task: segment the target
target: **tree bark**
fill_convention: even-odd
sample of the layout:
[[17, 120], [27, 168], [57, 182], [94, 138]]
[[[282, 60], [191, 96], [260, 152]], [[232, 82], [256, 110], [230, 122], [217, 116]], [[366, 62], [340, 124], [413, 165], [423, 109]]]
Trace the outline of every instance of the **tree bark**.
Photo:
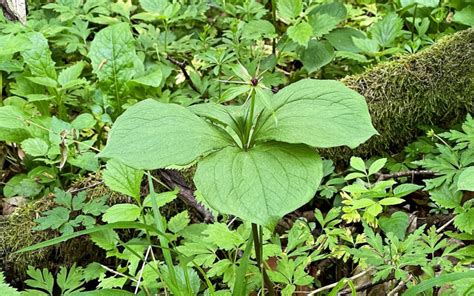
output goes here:
[[2, 8], [4, 15], [8, 20], [15, 21], [19, 21], [24, 24], [26, 23], [27, 7], [27, 5], [26, 0], [0, 0], [0, 7]]

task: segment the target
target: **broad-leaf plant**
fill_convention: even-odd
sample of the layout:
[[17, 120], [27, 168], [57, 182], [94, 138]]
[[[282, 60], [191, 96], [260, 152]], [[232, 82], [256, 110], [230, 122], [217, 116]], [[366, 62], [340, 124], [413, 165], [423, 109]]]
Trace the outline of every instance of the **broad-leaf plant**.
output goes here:
[[254, 94], [263, 91], [254, 77], [248, 83], [260, 90], [252, 92], [249, 99], [241, 106], [228, 106], [206, 103], [192, 106], [188, 108], [173, 104], [164, 104], [151, 99], [144, 100], [127, 109], [116, 121], [110, 133], [107, 145], [99, 156], [106, 158], [116, 159], [133, 168], [149, 170], [164, 168], [189, 166], [197, 162], [197, 169], [194, 177], [195, 185], [208, 205], [220, 213], [234, 215], [246, 221], [269, 227], [278, 219], [308, 202], [315, 194], [323, 175], [323, 167], [321, 159], [313, 147], [324, 148], [344, 145], [355, 147], [377, 133], [372, 124], [364, 97], [337, 81], [305, 79], [289, 85], [273, 96], [269, 92], [271, 109]]

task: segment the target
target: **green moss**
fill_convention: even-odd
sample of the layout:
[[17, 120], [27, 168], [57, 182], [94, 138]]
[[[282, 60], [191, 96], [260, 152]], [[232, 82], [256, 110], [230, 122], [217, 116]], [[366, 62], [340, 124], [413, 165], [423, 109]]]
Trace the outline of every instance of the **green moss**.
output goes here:
[[23, 248], [59, 236], [59, 233], [55, 231], [34, 231], [32, 228], [37, 225], [34, 221], [43, 212], [53, 207], [54, 203], [51, 196], [47, 196], [37, 201], [30, 203], [18, 208], [9, 216], [0, 216], [0, 265], [4, 271], [9, 280], [21, 285], [26, 277], [26, 271], [29, 265], [48, 268], [54, 272], [61, 266], [69, 266], [76, 262], [78, 264], [84, 264], [103, 257], [102, 252], [94, 246], [92, 242], [85, 238], [78, 238], [60, 244], [30, 252], [20, 253], [13, 253]]
[[329, 149], [321, 152], [326, 156], [335, 160], [346, 160], [354, 154], [366, 157], [384, 153], [395, 153], [401, 151], [405, 145], [420, 135], [422, 126], [437, 126], [446, 128], [463, 120], [468, 112], [474, 113], [474, 29], [471, 28], [443, 38], [432, 46], [416, 54], [401, 57], [398, 60], [382, 63], [358, 75], [349, 76], [341, 80], [348, 86], [357, 91], [366, 98], [372, 117], [373, 122], [380, 135], [373, 138], [353, 151], [347, 148]]

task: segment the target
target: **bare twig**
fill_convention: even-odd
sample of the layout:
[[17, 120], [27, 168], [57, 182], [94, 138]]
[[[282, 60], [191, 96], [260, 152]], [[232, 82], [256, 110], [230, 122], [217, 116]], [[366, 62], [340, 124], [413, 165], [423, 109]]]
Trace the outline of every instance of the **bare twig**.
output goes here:
[[[338, 282], [332, 284], [319, 288], [308, 293], [308, 296], [315, 295], [320, 292], [334, 288], [338, 283]], [[353, 281], [354, 280], [363, 276], [368, 273], [372, 271], [372, 267], [368, 269], [363, 271], [349, 278], [349, 280]]]
[[387, 174], [383, 174], [379, 173], [375, 175], [378, 176], [378, 181], [380, 181], [392, 178], [397, 178], [411, 176], [412, 178], [415, 176], [432, 176], [436, 174], [434, 171], [428, 170], [418, 170], [414, 171], [404, 171], [395, 173]]
[[410, 281], [413, 277], [413, 276], [411, 273], [406, 281], [400, 281], [396, 287], [387, 294], [387, 296], [393, 296], [398, 295], [397, 293], [405, 287], [406, 283]]
[[185, 203], [194, 208], [201, 214], [205, 222], [213, 222], [213, 217], [210, 211], [209, 211], [200, 204], [197, 201], [194, 195], [194, 191], [187, 185], [183, 177], [179, 172], [172, 170], [160, 170], [159, 173], [165, 184], [172, 188], [178, 187], [180, 190], [179, 196]]
[[106, 266], [101, 264], [101, 267], [114, 274], [117, 275], [127, 278], [134, 282], [137, 282], [137, 280], [133, 278], [132, 277], [119, 272], [112, 269]]
[[180, 68], [188, 83], [191, 88], [198, 93], [200, 93], [200, 92], [196, 86], [195, 86], [186, 69], [186, 64], [187, 63], [176, 60], [174, 57], [170, 56], [167, 56], [166, 59], [172, 63]]
[[[374, 283], [370, 282], [367, 282], [361, 285], [356, 287], [356, 292], [358, 292], [366, 290], [378, 285], [380, 285], [386, 282], [390, 281], [394, 279], [393, 275], [382, 281]], [[347, 288], [339, 293], [338, 292], [338, 296], [340, 296], [347, 295], [352, 293], [352, 290]]]
[[81, 191], [95, 187], [104, 183], [103, 181], [99, 181], [101, 182], [97, 182], [93, 184], [83, 187], [74, 189], [70, 189], [66, 192], [73, 193], [79, 192]]
[[451, 224], [452, 224], [456, 217], [453, 217], [439, 228], [436, 231], [436, 233], [440, 233], [441, 232]]
[[145, 255], [142, 266], [139, 273], [136, 288], [134, 293], [135, 295], [138, 294], [139, 289], [141, 282], [141, 280], [145, 266], [146, 266], [147, 260], [149, 255], [152, 250], [152, 246], [149, 246]]

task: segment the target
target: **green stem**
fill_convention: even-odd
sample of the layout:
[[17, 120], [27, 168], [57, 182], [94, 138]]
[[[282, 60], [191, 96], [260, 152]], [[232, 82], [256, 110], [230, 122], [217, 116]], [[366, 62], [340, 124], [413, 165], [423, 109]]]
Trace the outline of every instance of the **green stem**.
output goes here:
[[254, 223], [252, 223], [252, 232], [254, 243], [254, 247], [256, 256], [257, 264], [262, 273], [263, 278], [264, 286], [263, 288], [267, 288], [268, 290], [268, 295], [272, 296], [276, 295], [273, 287], [274, 285], [273, 283], [268, 276], [265, 269], [263, 262], [263, 234], [262, 227], [260, 227], [260, 232], [258, 226]]
[[416, 28], [415, 23], [417, 11], [417, 3], [416, 3], [414, 8], [414, 12], [412, 22], [412, 26], [413, 26], [412, 28], [411, 41], [414, 41], [414, 32]]
[[[159, 236], [159, 240], [160, 244], [166, 264], [168, 268], [168, 272], [171, 279], [171, 281], [175, 288], [178, 287], [177, 283], [177, 279], [174, 268], [174, 265], [169, 247], [169, 242], [166, 236]], [[150, 195], [152, 195], [152, 206], [154, 217], [155, 223], [158, 231], [165, 234], [165, 227], [163, 223], [163, 219], [160, 212], [157, 204], [156, 199], [152, 176], [150, 172], [147, 172], [149, 187]]]
[[246, 136], [245, 140], [243, 144], [246, 150], [250, 148], [251, 138], [251, 133], [253, 125], [253, 121], [255, 105], [255, 92], [253, 89], [252, 92], [250, 100], [250, 104], [247, 116], [246, 123]]
[[0, 105], [3, 105], [3, 91], [2, 93], [3, 89], [3, 72], [0, 71]]
[[[271, 0], [272, 19], [272, 22], [275, 29], [278, 33], [277, 27], [276, 20], [276, 2], [275, 0]], [[276, 53], [276, 38], [278, 37], [274, 37], [272, 41], [272, 54], [275, 55]]]
[[167, 46], [168, 25], [166, 20], [164, 23], [165, 28], [164, 43], [164, 50], [166, 54], [167, 52]]

